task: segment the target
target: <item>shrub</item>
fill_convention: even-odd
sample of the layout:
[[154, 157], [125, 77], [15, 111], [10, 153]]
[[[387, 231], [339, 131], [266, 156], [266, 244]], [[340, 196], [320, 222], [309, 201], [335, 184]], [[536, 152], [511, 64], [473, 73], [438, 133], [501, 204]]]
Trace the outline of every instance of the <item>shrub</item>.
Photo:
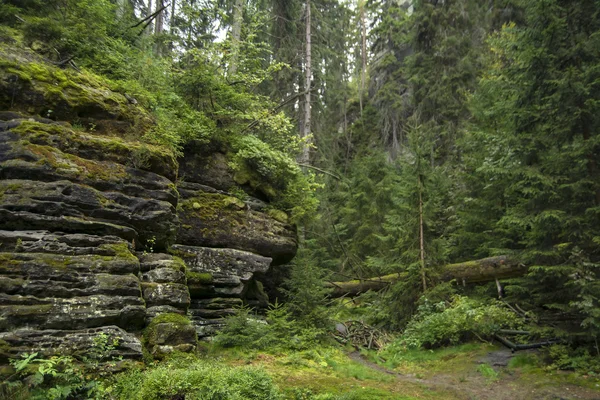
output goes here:
[[322, 339], [325, 331], [321, 328], [306, 325], [294, 319], [287, 306], [282, 306], [278, 304], [270, 305], [265, 321], [252, 316], [249, 308], [242, 308], [233, 316], [227, 318], [225, 327], [217, 334], [214, 340], [215, 344], [222, 347], [236, 347], [275, 351], [282, 350], [300, 350], [307, 349]]
[[145, 371], [133, 370], [123, 374], [117, 378], [111, 389], [112, 394], [114, 399], [141, 400], [148, 400], [172, 398], [187, 398], [201, 400], [229, 399], [234, 400], [250, 399], [263, 400], [276, 400], [281, 398], [279, 391], [268, 374], [264, 370], [253, 367], [241, 367], [233, 368], [206, 362], [197, 361], [183, 366], [174, 362], [166, 362], [153, 369]]
[[489, 337], [502, 328], [516, 328], [519, 323], [517, 316], [498, 302], [492, 302], [488, 304], [462, 296], [454, 296], [450, 303], [442, 302], [435, 304], [424, 302], [419, 308], [418, 312], [408, 324], [400, 340], [401, 345], [414, 348], [427, 347], [434, 347], [447, 344], [456, 344], [467, 339], [472, 335], [479, 337]]

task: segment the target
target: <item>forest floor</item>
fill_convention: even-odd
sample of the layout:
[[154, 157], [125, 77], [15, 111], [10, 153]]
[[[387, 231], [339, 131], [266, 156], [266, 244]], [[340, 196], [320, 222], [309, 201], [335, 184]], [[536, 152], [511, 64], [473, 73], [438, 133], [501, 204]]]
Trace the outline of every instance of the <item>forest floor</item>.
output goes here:
[[391, 359], [383, 360], [374, 352], [361, 352], [329, 348], [317, 348], [305, 351], [281, 354], [270, 354], [252, 351], [244, 352], [240, 350], [212, 352], [209, 356], [231, 365], [253, 365], [263, 367], [272, 377], [289, 399], [296, 400], [310, 399], [317, 395], [345, 395], [349, 399], [373, 400], [378, 399], [516, 400], [543, 399], [553, 400], [568, 399], [600, 400], [600, 382], [598, 378], [575, 373], [551, 371], [538, 366], [538, 355], [534, 352], [521, 352], [514, 355], [508, 350], [495, 346], [483, 344], [467, 344], [433, 351], [408, 351]]

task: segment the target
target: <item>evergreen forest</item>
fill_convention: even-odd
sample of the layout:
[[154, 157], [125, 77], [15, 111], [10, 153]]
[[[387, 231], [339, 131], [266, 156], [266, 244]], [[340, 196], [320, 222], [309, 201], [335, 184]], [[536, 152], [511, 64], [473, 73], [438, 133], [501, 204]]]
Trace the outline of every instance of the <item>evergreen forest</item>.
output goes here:
[[[0, 398], [13, 399], [585, 399], [600, 399], [600, 0], [2, 0], [0, 8], [0, 126], [0, 233], [0, 254]], [[109, 254], [137, 264], [134, 284], [98, 277], [96, 293], [123, 296], [131, 284], [147, 309], [137, 326], [128, 318], [62, 327], [29, 312], [43, 298], [71, 298], [91, 281], [56, 291], [45, 285], [30, 293], [36, 263], [62, 271], [39, 279], [75, 281], [69, 274], [79, 257], [105, 257]], [[134, 335], [143, 348], [137, 359], [119, 351], [124, 339], [94, 332], [85, 352], [46, 351], [50, 329], [82, 330], [115, 325]], [[241, 296], [221, 288], [218, 273], [193, 268], [191, 246], [249, 252], [235, 256], [254, 266], [268, 260], [265, 269], [239, 272], [222, 287], [244, 286]], [[59, 239], [63, 266], [56, 266], [55, 250], [36, 250], [22, 231], [40, 231], [127, 239], [123, 249], [114, 253], [66, 251], [91, 238]], [[77, 189], [23, 189], [24, 178], [98, 189], [99, 209], [74, 226], [75, 212], [56, 211], [50, 204], [70, 204]], [[182, 282], [168, 286], [186, 291], [187, 305], [177, 311], [180, 294], [155, 289], [177, 278], [146, 278], [143, 266], [163, 263], [181, 259]], [[201, 304], [202, 322], [225, 309], [219, 328], [202, 339], [193, 328], [190, 348], [179, 333], [196, 323], [193, 304]], [[134, 196], [170, 212], [136, 226]], [[132, 180], [112, 170], [93, 170], [74, 156], [126, 165]], [[73, 89], [85, 86], [94, 102], [111, 94], [100, 112]], [[42, 331], [36, 346], [24, 345], [22, 328]], [[119, 207], [131, 207], [125, 229], [111, 219]], [[76, 273], [122, 274], [94, 264]], [[11, 157], [37, 165], [34, 179]], [[64, 178], [70, 169], [86, 167], [89, 174]], [[76, 212], [85, 214], [93, 200], [81, 200]], [[152, 306], [152, 290], [166, 298]], [[145, 191], [130, 189], [143, 177]]]

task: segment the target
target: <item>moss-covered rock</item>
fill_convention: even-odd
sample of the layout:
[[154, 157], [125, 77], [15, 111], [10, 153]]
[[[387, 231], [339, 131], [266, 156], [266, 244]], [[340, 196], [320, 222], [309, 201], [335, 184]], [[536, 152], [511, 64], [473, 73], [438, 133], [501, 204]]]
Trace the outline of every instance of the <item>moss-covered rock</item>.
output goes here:
[[141, 298], [132, 296], [96, 295], [65, 298], [41, 298], [34, 296], [0, 294], [0, 332], [24, 328], [43, 330], [44, 329], [78, 329], [114, 325], [131, 330], [136, 330], [143, 326], [145, 315], [145, 305]]
[[184, 352], [190, 352], [195, 350], [197, 343], [197, 338], [196, 331], [190, 320], [186, 317], [182, 315], [174, 313], [167, 313], [156, 316], [144, 330], [144, 343], [152, 355], [157, 358], [161, 358], [170, 353], [175, 351]]
[[161, 268], [168, 268], [181, 273], [185, 274], [186, 270], [185, 264], [181, 258], [170, 254], [160, 253], [148, 253], [144, 252], [137, 255], [140, 261], [140, 267], [142, 272], [146, 272]]
[[178, 166], [172, 152], [164, 148], [137, 141], [127, 140], [119, 137], [100, 135], [73, 130], [68, 127], [47, 121], [31, 121], [25, 118], [11, 120], [10, 125], [17, 125], [9, 130], [19, 135], [21, 140], [40, 146], [49, 146], [58, 149], [64, 153], [90, 160], [103, 161], [108, 161], [161, 175], [173, 181], [177, 178]]
[[49, 330], [18, 329], [10, 332], [0, 332], [0, 354], [0, 364], [7, 363], [9, 358], [18, 358], [21, 353], [39, 352], [40, 356], [47, 357], [66, 354], [85, 355], [94, 344], [94, 340], [100, 335], [106, 335], [111, 342], [116, 341], [117, 345], [111, 355], [115, 357], [120, 357], [132, 359], [142, 359], [142, 346], [140, 340], [134, 335], [116, 326], [107, 326], [103, 327], [78, 330], [65, 330], [61, 329]]
[[128, 144], [119, 139], [80, 139], [76, 133], [63, 127], [35, 122], [11, 121], [0, 128], [0, 229], [41, 229], [102, 235], [115, 235], [135, 242], [138, 247], [158, 249], [165, 248], [174, 241], [178, 223], [175, 207], [178, 196], [173, 183], [164, 176], [120, 163], [128, 163], [135, 149], [148, 151], [150, 163], [146, 169], [159, 169], [171, 176], [175, 176], [175, 167], [174, 161], [153, 147], [139, 144]]
[[190, 294], [187, 286], [183, 284], [168, 282], [170, 283], [158, 283], [142, 282], [141, 284], [143, 297], [148, 307], [155, 306], [168, 305], [184, 311], [189, 307], [190, 301]]
[[170, 249], [180, 255], [187, 267], [188, 283], [192, 297], [198, 298], [209, 297], [241, 297], [245, 293], [246, 285], [256, 273], [268, 271], [271, 259], [248, 252], [232, 249], [220, 249], [179, 245], [175, 245]]
[[46, 63], [34, 53], [21, 48], [2, 45], [0, 49], [0, 109], [13, 110], [69, 122], [97, 132], [140, 134], [154, 124], [153, 119], [147, 112], [130, 100], [123, 94], [109, 90], [110, 82], [88, 72], [80, 73], [70, 70], [63, 70]]
[[[0, 231], [0, 276], [0, 332], [4, 332], [16, 342], [24, 334], [23, 342], [32, 344], [35, 336], [22, 330], [74, 330], [114, 325], [129, 330], [139, 330], [144, 324], [145, 306], [137, 276], [139, 272], [139, 261], [131, 252], [130, 244], [117, 237], [101, 237], [83, 234], [61, 234], [44, 231]], [[62, 339], [50, 338], [48, 343], [53, 343]]]
[[178, 212], [181, 224], [177, 237], [177, 243], [193, 246], [231, 248], [253, 252], [273, 259], [274, 264], [286, 263], [294, 257], [298, 246], [295, 228], [279, 221], [262, 212], [254, 211], [238, 198], [217, 193], [209, 193], [198, 191], [195, 196], [181, 200]]

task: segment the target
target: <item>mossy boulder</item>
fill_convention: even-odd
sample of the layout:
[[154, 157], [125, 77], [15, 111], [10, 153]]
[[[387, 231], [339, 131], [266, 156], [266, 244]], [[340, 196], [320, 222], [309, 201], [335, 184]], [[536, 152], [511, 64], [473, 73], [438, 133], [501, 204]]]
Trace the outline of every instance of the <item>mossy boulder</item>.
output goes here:
[[235, 314], [237, 309], [243, 306], [243, 300], [239, 298], [226, 298], [216, 297], [209, 299], [193, 299], [190, 306], [189, 314], [192, 319], [200, 318], [205, 319], [211, 319], [224, 318]]
[[65, 256], [74, 255], [82, 255], [117, 256], [121, 259], [128, 259], [134, 262], [134, 268], [130, 271], [135, 272], [139, 267], [139, 262], [131, 252], [133, 250], [131, 244], [120, 238], [115, 236], [100, 236], [84, 234], [76, 234], [52, 233], [48, 231], [8, 231], [0, 230], [0, 252], [37, 253], [45, 253], [56, 254]]
[[[5, 123], [5, 127], [15, 126], [9, 130], [19, 135], [21, 140], [40, 146], [48, 146], [56, 148], [66, 154], [74, 155], [85, 159], [101, 161], [108, 161], [150, 172], [163, 176], [172, 181], [176, 180], [177, 176], [178, 166], [173, 153], [165, 148], [133, 140], [126, 140], [117, 136], [108, 136], [78, 131], [48, 120], [31, 120], [24, 115], [17, 119], [13, 119]], [[0, 120], [3, 117], [0, 112]]]
[[182, 352], [190, 352], [195, 350], [197, 343], [197, 336], [196, 331], [190, 320], [186, 317], [182, 315], [173, 313], [167, 313], [156, 316], [144, 330], [144, 343], [152, 355], [157, 358], [161, 358], [175, 351]]
[[101, 295], [81, 296], [65, 298], [43, 297], [0, 294], [0, 332], [25, 328], [42, 330], [47, 329], [68, 329], [73, 330], [85, 328], [115, 325], [130, 330], [140, 329], [143, 324], [145, 316], [145, 305], [141, 297], [127, 296]]
[[162, 253], [151, 253], [141, 252], [137, 254], [140, 262], [140, 268], [142, 272], [146, 272], [151, 271], [156, 269], [167, 268], [171, 269], [178, 272], [185, 274], [186, 270], [186, 266], [181, 258], [170, 254]]
[[11, 332], [26, 329], [36, 330], [59, 329], [75, 330], [113, 325], [129, 330], [139, 329], [144, 325], [145, 307], [137, 275], [139, 271], [139, 261], [131, 252], [130, 244], [117, 237], [102, 237], [80, 234], [61, 234], [44, 231], [0, 231], [0, 276], [0, 332]]
[[142, 274], [141, 279], [143, 282], [160, 283], [169, 283], [186, 284], [186, 275], [184, 272], [176, 270], [172, 268], [166, 267], [156, 268]]

